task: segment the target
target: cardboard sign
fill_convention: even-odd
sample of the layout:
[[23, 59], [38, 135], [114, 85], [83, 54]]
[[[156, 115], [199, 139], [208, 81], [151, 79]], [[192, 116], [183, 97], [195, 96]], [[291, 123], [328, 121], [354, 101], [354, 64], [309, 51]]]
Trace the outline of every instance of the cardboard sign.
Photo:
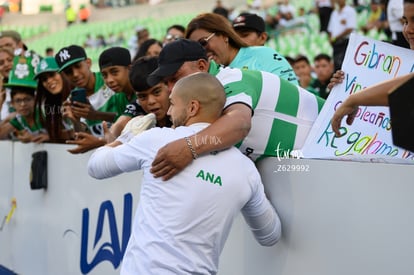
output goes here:
[[337, 138], [332, 130], [330, 121], [336, 109], [348, 96], [376, 83], [412, 72], [414, 68], [413, 50], [401, 48], [388, 43], [378, 41], [352, 33], [342, 67], [345, 77], [343, 83], [334, 87], [323, 108], [312, 128], [302, 149], [303, 158], [343, 159], [362, 161], [405, 163], [414, 163], [414, 154], [393, 144], [391, 132], [391, 121], [388, 107], [374, 107], [360, 106], [358, 113], [352, 125], [348, 125], [343, 118], [340, 131], [344, 134]]

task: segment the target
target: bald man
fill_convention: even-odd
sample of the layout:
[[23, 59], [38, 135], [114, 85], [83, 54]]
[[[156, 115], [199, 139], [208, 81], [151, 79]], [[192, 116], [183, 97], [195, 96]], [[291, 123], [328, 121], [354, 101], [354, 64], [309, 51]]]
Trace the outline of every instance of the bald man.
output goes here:
[[[149, 170], [158, 149], [171, 141], [182, 138], [186, 139], [189, 148], [194, 155], [193, 145], [187, 137], [195, 134], [219, 118], [226, 100], [223, 86], [214, 76], [207, 73], [196, 73], [183, 78], [178, 81], [171, 92], [169, 114], [175, 128], [153, 128], [133, 138], [130, 142], [114, 147], [105, 146], [97, 150], [91, 157], [88, 164], [88, 171], [91, 176], [99, 179], [113, 176], [121, 173], [144, 169], [140, 198], [134, 221], [133, 228], [121, 267], [121, 274], [217, 274], [219, 257], [229, 233], [234, 218], [241, 211], [247, 223], [253, 230], [256, 240], [262, 245], [269, 246], [274, 244], [279, 240], [281, 233], [280, 220], [275, 210], [265, 196], [261, 179], [253, 163], [237, 149], [233, 147], [216, 153], [199, 156], [198, 161], [194, 162], [170, 180], [166, 181], [153, 177]], [[218, 142], [212, 137], [206, 138], [201, 142]]]

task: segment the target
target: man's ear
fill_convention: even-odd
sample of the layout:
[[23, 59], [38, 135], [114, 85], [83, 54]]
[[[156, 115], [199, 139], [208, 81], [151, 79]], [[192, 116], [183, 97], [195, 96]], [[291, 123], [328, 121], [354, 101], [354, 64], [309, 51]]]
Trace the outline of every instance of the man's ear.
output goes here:
[[260, 40], [261, 44], [265, 44], [265, 43], [268, 39], [269, 38], [267, 33], [266, 32], [262, 32], [259, 36], [259, 42]]
[[198, 114], [200, 109], [200, 105], [199, 101], [195, 100], [191, 100], [189, 103], [188, 110], [188, 115], [189, 117], [193, 117], [197, 115]]
[[85, 61], [87, 64], [90, 69], [92, 65], [92, 60], [89, 58], [88, 57]]
[[199, 59], [198, 62], [198, 69], [202, 72], [208, 72], [209, 66], [209, 62], [207, 60], [203, 59]]

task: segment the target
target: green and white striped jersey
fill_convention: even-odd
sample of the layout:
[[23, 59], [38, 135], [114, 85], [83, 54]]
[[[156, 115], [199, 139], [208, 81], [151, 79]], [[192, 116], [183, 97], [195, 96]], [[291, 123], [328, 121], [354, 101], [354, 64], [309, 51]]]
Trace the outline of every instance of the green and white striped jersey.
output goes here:
[[254, 160], [267, 156], [280, 157], [285, 157], [289, 155], [292, 150], [299, 150], [303, 145], [307, 136], [325, 101], [321, 98], [273, 74], [261, 71], [245, 70], [230, 68], [228, 67], [224, 68], [211, 61], [210, 64], [209, 73], [216, 76], [225, 88], [227, 99], [225, 107], [235, 103], [242, 103], [248, 105], [253, 111], [251, 130], [245, 139], [238, 145], [240, 150]]
[[[116, 93], [108, 87], [105, 84], [101, 73], [95, 72], [95, 93], [88, 97], [89, 101], [95, 110], [103, 112], [113, 112], [117, 114], [116, 119], [121, 115], [125, 109], [125, 106], [129, 103], [127, 98], [124, 93]], [[103, 121], [99, 120], [90, 120], [82, 118], [82, 122], [86, 123], [91, 133], [95, 136], [101, 137], [104, 135], [103, 128]]]
[[42, 133], [47, 133], [47, 132], [45, 128], [44, 129], [40, 121], [40, 114], [38, 110], [35, 110], [34, 116], [35, 120], [33, 125], [29, 125], [25, 117], [20, 114], [16, 114], [16, 116], [8, 122], [15, 128], [15, 129], [19, 131], [26, 130], [32, 135], [34, 136], [38, 135]]

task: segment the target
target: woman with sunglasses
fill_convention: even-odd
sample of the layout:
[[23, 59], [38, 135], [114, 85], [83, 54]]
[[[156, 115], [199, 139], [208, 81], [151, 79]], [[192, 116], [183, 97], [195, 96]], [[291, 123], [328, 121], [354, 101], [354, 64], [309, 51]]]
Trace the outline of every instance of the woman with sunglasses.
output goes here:
[[49, 141], [56, 143], [65, 143], [66, 140], [71, 138], [73, 133], [72, 128], [62, 117], [62, 111], [61, 113], [62, 104], [67, 98], [70, 92], [73, 87], [65, 76], [57, 71], [59, 68], [54, 57], [46, 57], [37, 65], [37, 73], [34, 78], [37, 80], [37, 89], [35, 103], [35, 109], [40, 110], [41, 112], [40, 121], [49, 134]]
[[271, 48], [263, 46], [255, 46], [249, 47], [238, 35], [234, 30], [231, 24], [227, 19], [220, 15], [212, 13], [203, 13], [191, 20], [187, 27], [186, 38], [199, 42], [206, 50], [208, 58], [213, 60], [217, 63], [226, 66], [245, 69], [265, 71], [275, 74], [282, 78], [287, 80], [292, 83], [298, 85], [297, 78], [291, 66], [283, 56]]
[[178, 39], [184, 38], [185, 32], [185, 27], [181, 25], [177, 24], [176, 24], [169, 26], [166, 31], [166, 34], [163, 41], [163, 46], [164, 46], [169, 43]]

